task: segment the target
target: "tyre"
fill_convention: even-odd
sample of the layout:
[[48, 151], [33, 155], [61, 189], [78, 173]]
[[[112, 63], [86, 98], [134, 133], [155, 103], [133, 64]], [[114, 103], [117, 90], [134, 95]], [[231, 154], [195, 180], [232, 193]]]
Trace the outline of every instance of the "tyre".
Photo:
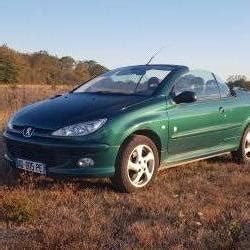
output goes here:
[[232, 156], [235, 162], [245, 164], [250, 164], [250, 127], [248, 127], [245, 131], [243, 136], [241, 140], [241, 144], [239, 149], [236, 151], [232, 152]]
[[153, 141], [148, 138], [148, 137], [140, 135], [133, 135], [129, 139], [121, 148], [117, 158], [115, 176], [111, 178], [111, 180], [115, 188], [120, 191], [129, 193], [141, 190], [149, 186], [154, 180], [158, 170], [159, 164], [159, 156], [157, 148]]

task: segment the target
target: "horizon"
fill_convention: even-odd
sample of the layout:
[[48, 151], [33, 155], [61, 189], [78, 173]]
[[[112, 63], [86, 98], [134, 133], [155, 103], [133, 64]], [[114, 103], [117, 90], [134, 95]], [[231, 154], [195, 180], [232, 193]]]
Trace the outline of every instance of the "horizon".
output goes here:
[[191, 68], [203, 68], [214, 72], [226, 78], [233, 74], [241, 74], [250, 79], [250, 71], [248, 65], [250, 54], [249, 46], [250, 42], [250, 34], [249, 30], [250, 20], [248, 13], [250, 2], [246, 0], [242, 0], [235, 2], [230, 2], [223, 0], [218, 3], [214, 0], [202, 3], [196, 0], [185, 1], [181, 0], [177, 1], [170, 0], [166, 1], [157, 0], [153, 2], [147, 1], [141, 3], [137, 1], [130, 2], [110, 0], [103, 2], [97, 0], [82, 2], [75, 0], [70, 2], [57, 0], [52, 3], [47, 0], [34, 2], [30, 0], [22, 1], [12, 0], [0, 3], [1, 12], [0, 19], [2, 24], [0, 28], [0, 44], [6, 44], [11, 48], [20, 52], [31, 53], [45, 49], [50, 54], [60, 57], [65, 56], [70, 56], [77, 60], [94, 60], [110, 69], [122, 66], [130, 65], [145, 64], [153, 54], [163, 46], [165, 47], [152, 63], [187, 65]]

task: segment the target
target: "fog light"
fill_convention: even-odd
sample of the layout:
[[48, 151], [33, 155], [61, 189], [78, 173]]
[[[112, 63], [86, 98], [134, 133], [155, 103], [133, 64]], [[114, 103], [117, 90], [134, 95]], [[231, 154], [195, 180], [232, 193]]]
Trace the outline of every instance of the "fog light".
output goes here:
[[90, 167], [94, 166], [94, 160], [90, 158], [83, 158], [79, 159], [77, 163], [79, 167]]

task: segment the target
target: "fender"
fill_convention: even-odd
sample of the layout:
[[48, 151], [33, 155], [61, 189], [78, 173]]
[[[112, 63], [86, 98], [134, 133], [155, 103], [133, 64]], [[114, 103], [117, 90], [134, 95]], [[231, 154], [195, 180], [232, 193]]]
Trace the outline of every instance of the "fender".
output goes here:
[[[168, 138], [168, 115], [167, 110], [166, 97], [162, 97], [157, 100], [153, 100], [145, 106], [145, 102], [143, 107], [139, 107], [137, 106], [135, 110], [127, 110], [125, 115], [124, 113], [116, 119], [112, 121], [112, 124], [116, 123], [112, 131], [113, 135], [116, 139], [116, 145], [121, 145], [129, 136], [137, 131], [144, 130], [150, 131], [157, 135], [160, 139], [163, 152], [167, 148]], [[141, 109], [139, 113], [138, 109]]]

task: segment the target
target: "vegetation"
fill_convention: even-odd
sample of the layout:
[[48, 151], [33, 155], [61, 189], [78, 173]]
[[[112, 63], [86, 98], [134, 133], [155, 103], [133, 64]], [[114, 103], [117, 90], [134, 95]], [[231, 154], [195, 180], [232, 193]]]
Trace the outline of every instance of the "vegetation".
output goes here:
[[234, 74], [236, 75], [231, 75], [227, 80], [227, 81], [229, 85], [229, 86], [234, 87], [250, 90], [250, 81], [247, 81], [247, 80], [246, 76], [242, 75]]
[[[249, 223], [250, 219], [249, 206], [250, 167], [235, 165], [230, 157], [223, 157], [211, 160], [194, 163], [188, 165], [167, 170], [159, 174], [155, 184], [148, 190], [134, 194], [124, 194], [116, 193], [111, 187], [109, 180], [85, 179], [55, 180], [48, 178], [25, 174], [18, 181], [5, 166], [3, 158], [3, 145], [0, 137], [0, 246], [4, 249], [116, 249], [242, 249], [250, 249], [250, 232]], [[42, 86], [27, 85], [11, 87], [0, 86], [0, 127], [4, 124], [12, 113], [23, 105], [66, 91], [70, 87], [65, 85], [53, 87], [46, 85]]]
[[0, 84], [47, 84], [51, 85], [66, 84], [73, 84], [86, 81], [91, 78], [104, 72], [108, 69], [92, 60], [88, 61], [75, 61], [72, 57], [66, 56], [59, 58], [56, 56], [48, 54], [49, 53], [45, 51], [41, 51], [29, 54], [24, 53], [20, 53], [11, 49], [5, 45], [0, 47]]
[[5, 221], [8, 227], [11, 223], [18, 223], [18, 224], [26, 222], [30, 222], [35, 218], [36, 214], [35, 207], [30, 198], [28, 197], [23, 196], [15, 194], [16, 195], [10, 196], [6, 196], [1, 199], [1, 212], [3, 216], [3, 221]]
[[8, 58], [0, 58], [0, 82], [7, 83], [15, 83], [17, 80], [17, 75], [18, 73], [16, 65]]

